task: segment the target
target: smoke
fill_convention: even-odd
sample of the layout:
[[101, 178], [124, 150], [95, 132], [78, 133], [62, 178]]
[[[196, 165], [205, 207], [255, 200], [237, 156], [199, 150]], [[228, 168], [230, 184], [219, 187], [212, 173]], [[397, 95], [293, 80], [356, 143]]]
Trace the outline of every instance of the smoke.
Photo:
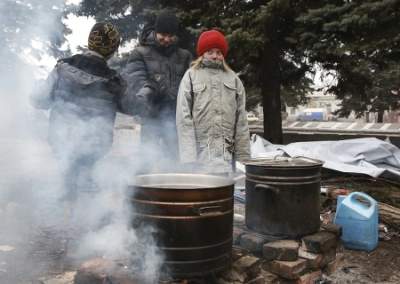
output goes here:
[[[0, 130], [1, 179], [0, 184], [0, 224], [1, 228], [0, 245], [12, 246], [14, 250], [0, 255], [0, 263], [7, 263], [7, 272], [1, 267], [0, 277], [7, 283], [28, 283], [32, 280], [49, 274], [53, 269], [69, 267], [62, 264], [71, 262], [74, 256], [79, 254], [79, 259], [84, 261], [96, 256], [119, 260], [137, 269], [150, 279], [157, 279], [163, 258], [152, 236], [156, 229], [148, 226], [139, 231], [135, 231], [131, 224], [134, 217], [131, 209], [127, 206], [126, 181], [134, 175], [137, 166], [133, 155], [137, 146], [134, 141], [124, 140], [114, 137], [113, 148], [93, 166], [93, 171], [84, 163], [78, 163], [76, 169], [80, 177], [76, 180], [68, 179], [79, 187], [76, 206], [72, 216], [64, 214], [71, 208], [66, 209], [63, 198], [65, 191], [65, 179], [63, 173], [71, 167], [72, 158], [60, 157], [49, 144], [48, 137], [49, 116], [52, 110], [41, 110], [33, 108], [29, 103], [29, 96], [37, 82], [36, 77], [47, 77], [48, 70], [44, 66], [40, 66], [30, 53], [29, 43], [16, 40], [15, 34], [5, 33], [13, 42], [0, 48], [0, 55], [3, 61], [0, 80], [0, 111], [1, 115]], [[76, 121], [72, 120], [54, 131], [67, 138], [61, 146], [69, 151], [69, 156], [74, 156], [73, 150], [79, 151], [79, 156], [90, 152], [94, 149], [82, 147], [84, 141], [74, 139], [79, 136], [103, 139], [96, 131], [105, 127], [103, 120], [93, 120], [90, 129], [81, 127]], [[41, 15], [36, 9], [33, 17], [26, 17], [28, 22], [22, 27], [18, 27], [18, 22], [10, 29], [22, 36], [33, 33], [39, 37], [52, 38], [51, 27], [60, 27], [60, 17], [50, 17], [48, 10]], [[12, 2], [17, 6], [26, 2], [4, 1], [0, 3], [0, 23], [5, 31], [6, 23], [2, 21], [10, 10], [8, 4]], [[44, 0], [42, 5], [52, 6], [55, 2]], [[43, 19], [47, 20], [46, 25], [35, 24]], [[28, 9], [20, 9], [25, 13], [33, 12]], [[123, 117], [132, 124], [133, 118]], [[44, 45], [42, 53], [49, 52]], [[49, 255], [53, 257], [54, 261], [49, 261]], [[66, 250], [61, 254], [57, 253]]]

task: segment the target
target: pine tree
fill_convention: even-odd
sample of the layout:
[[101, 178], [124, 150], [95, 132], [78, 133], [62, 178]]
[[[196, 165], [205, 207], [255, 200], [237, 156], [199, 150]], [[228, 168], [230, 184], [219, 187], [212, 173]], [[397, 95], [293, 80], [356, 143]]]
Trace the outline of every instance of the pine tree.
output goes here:
[[[0, 2], [0, 23], [3, 39], [3, 43], [0, 47], [0, 54], [2, 59], [2, 63], [0, 69], [3, 79], [2, 92], [23, 93], [21, 89], [28, 84], [27, 78], [32, 77], [33, 67], [26, 63], [26, 57], [32, 57], [40, 60], [42, 56], [47, 55], [56, 57], [65, 56], [66, 52], [60, 51], [61, 46], [66, 40], [65, 36], [71, 32], [62, 21], [63, 18], [68, 12], [69, 7], [65, 5], [65, 1], [61, 0], [52, 1], [50, 0], [33, 0], [19, 1], [5, 0]], [[20, 84], [20, 80], [24, 80], [24, 84]]]
[[71, 32], [62, 21], [69, 9], [64, 0], [23, 0], [19, 1], [11, 0], [0, 0], [0, 25], [2, 36], [2, 43], [0, 47], [0, 55], [3, 63], [0, 66], [0, 74], [2, 75], [1, 94], [2, 96], [0, 106], [3, 110], [8, 110], [3, 112], [3, 122], [0, 126], [0, 132], [8, 137], [12, 135], [20, 135], [27, 126], [26, 117], [27, 113], [30, 109], [28, 98], [28, 94], [32, 89], [34, 82], [34, 71], [38, 68], [31, 63], [26, 59], [32, 57], [40, 60], [42, 56], [47, 55], [58, 57], [67, 55], [59, 49], [66, 40], [65, 36]]
[[391, 89], [399, 89], [400, 70], [398, 66], [400, 59], [400, 0], [363, 0], [361, 1], [341, 1], [316, 9], [312, 9], [297, 19], [302, 24], [292, 38], [292, 42], [299, 42], [299, 49], [305, 51], [311, 63], [318, 63], [326, 70], [332, 70], [335, 75], [335, 84], [327, 87], [326, 91], [333, 93], [342, 100], [342, 108], [337, 112], [342, 118], [347, 116], [354, 110], [359, 118], [366, 111], [378, 111], [381, 123], [383, 111], [390, 109], [395, 110], [399, 108], [396, 97], [391, 96]]

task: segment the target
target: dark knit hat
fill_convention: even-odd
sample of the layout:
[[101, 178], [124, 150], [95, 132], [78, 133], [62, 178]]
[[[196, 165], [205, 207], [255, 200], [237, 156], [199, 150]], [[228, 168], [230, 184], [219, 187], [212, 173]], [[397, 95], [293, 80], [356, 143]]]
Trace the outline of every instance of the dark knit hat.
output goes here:
[[95, 24], [92, 28], [89, 35], [88, 41], [88, 45], [89, 49], [97, 52], [104, 56], [108, 56], [118, 49], [120, 42], [120, 37], [118, 31], [114, 25], [105, 22], [101, 22]]
[[210, 30], [202, 33], [199, 38], [197, 45], [197, 52], [198, 56], [199, 56], [203, 55], [206, 51], [212, 48], [219, 48], [222, 52], [224, 56], [225, 57], [227, 53], [228, 49], [227, 43], [225, 38], [222, 33], [216, 30]]
[[163, 10], [158, 16], [156, 19], [155, 26], [155, 32], [158, 33], [169, 34], [176, 35], [178, 28], [178, 20], [175, 14], [169, 10]]

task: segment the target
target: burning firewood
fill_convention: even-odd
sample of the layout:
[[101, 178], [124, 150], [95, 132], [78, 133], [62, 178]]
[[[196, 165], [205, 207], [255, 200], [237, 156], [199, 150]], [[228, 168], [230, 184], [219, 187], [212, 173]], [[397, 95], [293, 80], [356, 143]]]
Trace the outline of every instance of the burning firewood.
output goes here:
[[109, 260], [102, 258], [94, 258], [83, 263], [78, 270], [75, 276], [74, 280], [75, 284], [101, 284], [105, 283], [114, 284], [145, 284], [152, 283], [146, 277], [122, 264], [121, 265], [121, 261]]

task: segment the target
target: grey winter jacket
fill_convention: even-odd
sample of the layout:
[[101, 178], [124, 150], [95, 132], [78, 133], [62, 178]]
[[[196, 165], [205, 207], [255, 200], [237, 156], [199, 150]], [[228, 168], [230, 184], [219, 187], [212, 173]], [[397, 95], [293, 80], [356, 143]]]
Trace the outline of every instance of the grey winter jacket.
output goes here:
[[178, 95], [176, 116], [180, 153], [180, 160], [182, 164], [195, 163], [199, 166], [197, 173], [230, 173], [234, 171], [232, 165], [234, 158], [242, 161], [250, 158], [250, 140], [249, 131], [245, 108], [245, 90], [238, 76], [231, 70], [224, 72], [220, 63], [210, 60], [203, 60], [199, 69], [190, 68], [184, 76], [181, 82]]
[[56, 66], [46, 80], [36, 85], [29, 98], [31, 105], [39, 109], [51, 109], [49, 121], [48, 141], [53, 150], [70, 156], [95, 155], [101, 156], [106, 154], [112, 146], [114, 123], [117, 111], [126, 113], [130, 112], [120, 103], [127, 94], [127, 87], [125, 82], [116, 71], [108, 67], [107, 63], [101, 55], [91, 50], [83, 54], [75, 55], [70, 58], [59, 60]]
[[[175, 123], [176, 103], [176, 97], [180, 82], [187, 69], [193, 57], [189, 51], [178, 48], [178, 38], [173, 42], [167, 46], [162, 45], [157, 41], [153, 26], [143, 30], [140, 40], [140, 45], [131, 52], [126, 68], [124, 76], [128, 83], [130, 89], [140, 97], [146, 97], [153, 96], [155, 91], [157, 93], [149, 108], [145, 109], [140, 113], [142, 124], [162, 124], [168, 119], [172, 119]], [[149, 71], [163, 76], [163, 80], [161, 86], [157, 91], [147, 88], [145, 84], [147, 80]]]

